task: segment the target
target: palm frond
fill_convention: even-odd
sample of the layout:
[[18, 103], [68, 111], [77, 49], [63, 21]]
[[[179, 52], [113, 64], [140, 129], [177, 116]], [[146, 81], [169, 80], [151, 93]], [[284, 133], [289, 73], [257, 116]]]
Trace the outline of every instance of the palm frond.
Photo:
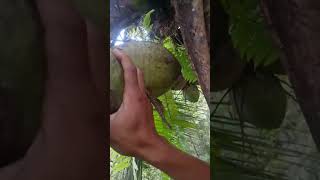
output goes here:
[[230, 24], [229, 33], [235, 48], [237, 48], [240, 53], [242, 59], [246, 59], [248, 61], [253, 61], [255, 67], [262, 66], [267, 66], [279, 60], [280, 53], [280, 49], [274, 44], [272, 37], [265, 22], [260, 9], [259, 4], [259, 0], [241, 0], [237, 1], [229, 0], [219, 0], [228, 14], [230, 18]]

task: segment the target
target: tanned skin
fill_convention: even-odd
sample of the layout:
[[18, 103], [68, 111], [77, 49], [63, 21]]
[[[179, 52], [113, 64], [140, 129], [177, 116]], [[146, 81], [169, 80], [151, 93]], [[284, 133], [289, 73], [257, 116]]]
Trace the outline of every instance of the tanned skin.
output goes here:
[[114, 49], [113, 53], [122, 65], [124, 72], [124, 78], [125, 82], [123, 103], [118, 111], [110, 116], [110, 138], [111, 146], [117, 151], [125, 155], [137, 157], [147, 162], [165, 172], [173, 178], [177, 180], [193, 180], [197, 179], [202, 180], [210, 180], [210, 168], [207, 164], [195, 158], [180, 151], [170, 144], [162, 137], [157, 134], [154, 123], [152, 107], [146, 95], [144, 83], [143, 74], [140, 70], [135, 67], [130, 58], [118, 49]]
[[[43, 124], [35, 141], [23, 159], [7, 167], [0, 168], [0, 180], [7, 180], [77, 180], [108, 179], [108, 143], [109, 137], [112, 148], [124, 155], [137, 157], [148, 162], [178, 180], [192, 180], [196, 179], [205, 180], [210, 179], [209, 165], [178, 150], [156, 133], [152, 111], [152, 107], [145, 93], [142, 73], [133, 64], [130, 58], [118, 49], [113, 52], [123, 67], [125, 82], [124, 100], [119, 110], [110, 116], [110, 122], [106, 115], [107, 104], [105, 92], [107, 79], [105, 40], [105, 31], [98, 29], [79, 15], [66, 0], [37, 0], [37, 4], [45, 31], [45, 40], [47, 60], [47, 76], [45, 96], [43, 106]], [[107, 128], [110, 123], [110, 134]]]

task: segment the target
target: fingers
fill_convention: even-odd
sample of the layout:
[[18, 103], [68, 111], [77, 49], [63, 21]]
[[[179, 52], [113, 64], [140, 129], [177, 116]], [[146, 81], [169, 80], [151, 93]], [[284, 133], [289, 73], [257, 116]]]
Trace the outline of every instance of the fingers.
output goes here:
[[124, 90], [124, 98], [126, 98], [128, 94], [128, 96], [135, 96], [140, 90], [137, 73], [137, 69], [130, 58], [131, 57], [129, 57], [121, 51], [117, 49], [115, 49], [114, 48], [113, 53], [116, 58], [120, 63], [122, 66], [124, 74], [124, 83], [125, 81]]
[[[139, 86], [143, 96], [147, 99], [148, 99], [147, 93], [150, 93], [146, 91], [146, 89], [144, 79], [144, 75], [142, 71], [138, 68], [137, 71], [138, 76], [138, 80]], [[151, 117], [152, 115], [153, 117], [152, 113], [153, 114], [151, 102], [147, 101], [148, 103], [147, 107], [146, 107], [147, 112], [151, 112]], [[152, 122], [153, 124], [153, 119]]]
[[144, 77], [143, 72], [138, 68], [137, 70], [138, 82], [140, 89], [143, 94], [145, 94], [145, 90]]

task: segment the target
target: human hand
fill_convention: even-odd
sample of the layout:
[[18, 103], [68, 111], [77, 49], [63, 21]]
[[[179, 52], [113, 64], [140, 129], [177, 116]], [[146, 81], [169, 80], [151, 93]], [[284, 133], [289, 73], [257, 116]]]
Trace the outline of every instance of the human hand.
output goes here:
[[154, 144], [161, 140], [160, 136], [157, 134], [154, 123], [152, 107], [147, 97], [144, 84], [143, 73], [135, 66], [130, 58], [125, 53], [116, 48], [113, 52], [116, 58], [122, 66], [124, 74], [124, 88], [123, 101], [118, 111], [111, 115], [110, 116], [110, 142], [112, 147], [121, 154], [129, 156], [144, 156], [146, 150], [152, 148]]
[[116, 49], [113, 52], [118, 61], [121, 63], [124, 73], [124, 88], [123, 101], [118, 111], [110, 116], [110, 138], [111, 146], [118, 152], [124, 155], [136, 157], [147, 162], [165, 172], [176, 180], [188, 180], [201, 179], [206, 180], [210, 178], [210, 170], [208, 165], [200, 160], [193, 157], [179, 150], [169, 143], [163, 138], [157, 134], [154, 123], [152, 107], [146, 95], [143, 76], [142, 72], [134, 66], [130, 58], [120, 50]]

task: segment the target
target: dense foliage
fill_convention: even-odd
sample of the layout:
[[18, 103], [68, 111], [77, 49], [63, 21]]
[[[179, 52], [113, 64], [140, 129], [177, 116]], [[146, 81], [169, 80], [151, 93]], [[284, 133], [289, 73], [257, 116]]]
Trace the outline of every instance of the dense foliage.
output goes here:
[[[220, 0], [222, 14], [226, 14], [228, 23], [224, 29], [216, 31], [217, 42], [216, 46], [220, 46], [219, 37], [229, 37], [235, 50], [240, 56], [234, 60], [245, 62], [245, 67], [238, 80], [234, 81], [229, 87], [217, 92], [212, 92], [210, 105], [211, 133], [211, 164], [213, 179], [234, 180], [232, 179], [247, 180], [278, 179], [306, 179], [315, 180], [319, 179], [319, 165], [320, 159], [308, 128], [285, 71], [279, 69], [279, 59], [281, 51], [274, 43], [268, 25], [264, 20], [259, 5], [260, 0], [242, 0], [238, 1], [226, 0]], [[241, 104], [234, 105], [234, 93]], [[226, 59], [213, 59], [217, 61], [226, 62]], [[222, 25], [223, 19], [215, 19]], [[232, 75], [232, 72], [226, 72], [222, 75]], [[273, 83], [266, 79], [272, 79]], [[218, 58], [227, 56], [216, 56]], [[247, 79], [255, 79], [254, 81]]]

